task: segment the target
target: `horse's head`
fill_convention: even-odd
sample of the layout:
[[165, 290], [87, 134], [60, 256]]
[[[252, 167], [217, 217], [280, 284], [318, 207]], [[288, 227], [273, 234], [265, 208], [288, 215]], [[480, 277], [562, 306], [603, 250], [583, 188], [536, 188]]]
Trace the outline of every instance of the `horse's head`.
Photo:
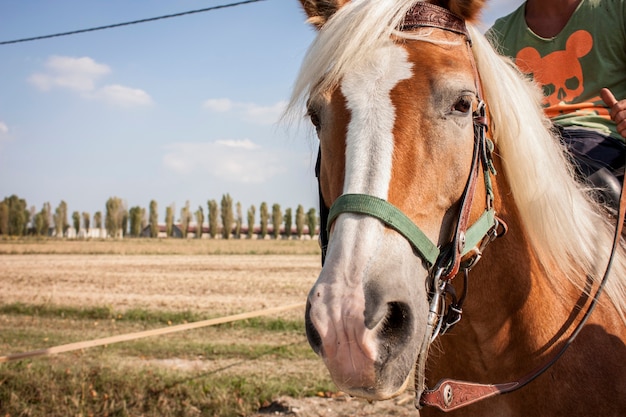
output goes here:
[[[444, 274], [462, 253], [466, 216], [470, 224], [485, 211], [486, 185], [479, 180], [468, 201], [466, 187], [476, 164], [475, 121], [480, 101], [477, 74], [464, 21], [475, 17], [483, 1], [455, 0], [437, 2], [446, 9], [414, 1], [382, 0], [350, 2], [346, 0], [301, 0], [303, 7], [320, 32], [307, 57], [294, 94], [308, 97], [308, 113], [320, 139], [321, 159], [319, 177], [322, 203], [331, 208], [330, 233], [324, 267], [309, 295], [306, 317], [308, 339], [314, 350], [323, 358], [336, 385], [346, 392], [372, 399], [383, 399], [396, 395], [404, 389], [421, 350], [429, 344], [433, 329], [433, 290], [432, 274], [440, 262]], [[445, 248], [449, 255], [442, 263], [438, 248]]]

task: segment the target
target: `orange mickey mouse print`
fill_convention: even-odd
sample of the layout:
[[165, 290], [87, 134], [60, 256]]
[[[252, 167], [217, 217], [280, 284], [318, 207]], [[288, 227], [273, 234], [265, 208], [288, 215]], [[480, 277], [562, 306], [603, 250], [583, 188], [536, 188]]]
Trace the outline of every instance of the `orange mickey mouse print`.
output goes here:
[[582, 67], [579, 60], [590, 52], [593, 45], [593, 39], [589, 32], [579, 29], [568, 38], [565, 50], [555, 51], [541, 58], [537, 50], [531, 47], [521, 48], [516, 57], [516, 63], [523, 72], [532, 73], [535, 80], [543, 87], [544, 93], [543, 103], [547, 108], [572, 102], [581, 95], [584, 89], [584, 83]]

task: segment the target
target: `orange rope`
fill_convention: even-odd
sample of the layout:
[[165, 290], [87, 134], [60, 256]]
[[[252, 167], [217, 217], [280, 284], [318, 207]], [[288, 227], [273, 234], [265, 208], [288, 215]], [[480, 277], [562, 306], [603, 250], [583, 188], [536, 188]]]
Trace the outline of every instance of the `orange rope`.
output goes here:
[[238, 314], [220, 318], [212, 319], [162, 328], [115, 336], [93, 340], [73, 343], [37, 350], [0, 356], [0, 363], [40, 356], [45, 356], [105, 345], [134, 340], [142, 338], [167, 334], [237, 321], [257, 317], [268, 315], [292, 309], [305, 307], [304, 303], [295, 304]]

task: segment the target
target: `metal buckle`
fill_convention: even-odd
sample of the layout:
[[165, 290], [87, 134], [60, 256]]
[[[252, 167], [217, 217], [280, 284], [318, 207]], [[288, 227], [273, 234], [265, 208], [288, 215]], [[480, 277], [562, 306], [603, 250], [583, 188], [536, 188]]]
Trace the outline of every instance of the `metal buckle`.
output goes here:
[[441, 328], [443, 324], [443, 318], [445, 311], [445, 290], [446, 282], [441, 279], [443, 273], [445, 268], [438, 267], [432, 275], [430, 294], [431, 292], [427, 325], [428, 329], [432, 329], [430, 343], [432, 343], [440, 333]]

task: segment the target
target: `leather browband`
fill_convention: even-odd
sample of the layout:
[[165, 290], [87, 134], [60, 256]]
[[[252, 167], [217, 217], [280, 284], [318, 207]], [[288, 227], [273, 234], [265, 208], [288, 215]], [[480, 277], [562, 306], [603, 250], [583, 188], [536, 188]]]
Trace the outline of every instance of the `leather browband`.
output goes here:
[[422, 27], [431, 27], [446, 30], [463, 35], [471, 44], [471, 39], [463, 18], [455, 14], [444, 8], [424, 1], [419, 1], [412, 9], [408, 11], [403, 22], [400, 27], [400, 30], [405, 31], [416, 29]]

